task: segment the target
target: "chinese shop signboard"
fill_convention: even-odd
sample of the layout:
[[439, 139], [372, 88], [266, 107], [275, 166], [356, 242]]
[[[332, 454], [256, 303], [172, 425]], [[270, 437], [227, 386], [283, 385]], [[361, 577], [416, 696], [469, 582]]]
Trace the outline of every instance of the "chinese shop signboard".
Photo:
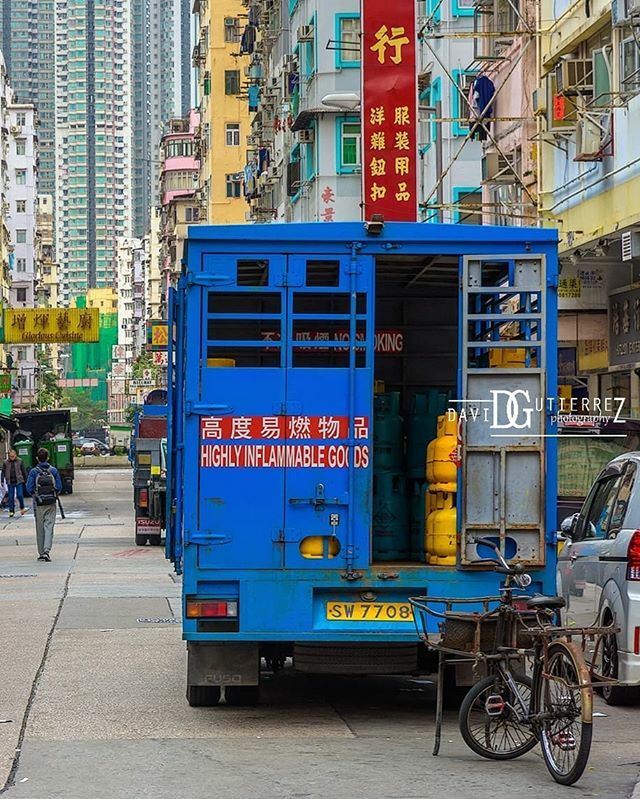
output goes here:
[[99, 310], [95, 308], [88, 309], [72, 308], [36, 309], [13, 309], [4, 311], [4, 340], [8, 343], [82, 343], [97, 342], [99, 338]]
[[415, 1], [411, 0], [362, 0], [363, 57], [362, 117], [364, 134], [362, 148], [363, 198], [365, 219], [370, 220], [373, 214], [381, 214], [386, 221], [415, 221], [417, 216], [417, 103]]

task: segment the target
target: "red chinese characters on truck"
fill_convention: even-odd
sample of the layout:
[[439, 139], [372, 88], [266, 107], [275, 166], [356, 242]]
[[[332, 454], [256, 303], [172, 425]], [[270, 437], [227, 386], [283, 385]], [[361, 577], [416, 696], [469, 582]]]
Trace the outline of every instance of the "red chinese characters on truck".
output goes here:
[[367, 468], [369, 464], [369, 417], [354, 417], [352, 434], [356, 442], [352, 447], [344, 442], [350, 435], [348, 416], [250, 416], [228, 417], [213, 416], [201, 418], [201, 431], [200, 466], [204, 468], [345, 468], [351, 465], [351, 457], [355, 468]]
[[362, 109], [364, 133], [362, 148], [363, 158], [362, 166], [365, 219], [370, 220], [373, 214], [381, 214], [386, 221], [416, 221], [417, 215], [417, 103], [415, 2], [411, 0], [398, 0], [394, 4], [384, 0], [368, 0], [363, 5], [363, 32]]

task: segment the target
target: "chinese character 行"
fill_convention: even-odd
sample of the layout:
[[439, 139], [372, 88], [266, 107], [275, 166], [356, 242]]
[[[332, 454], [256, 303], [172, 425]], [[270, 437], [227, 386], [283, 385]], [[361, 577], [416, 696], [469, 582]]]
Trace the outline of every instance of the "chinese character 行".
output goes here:
[[370, 172], [371, 176], [382, 176], [386, 175], [386, 162], [384, 158], [379, 158], [373, 157], [370, 164]]
[[372, 201], [376, 201], [377, 199], [381, 199], [385, 198], [386, 192], [386, 186], [379, 186], [375, 181], [371, 187], [370, 197]]
[[395, 160], [395, 171], [396, 175], [405, 175], [409, 174], [410, 165], [410, 161], [409, 157], [403, 157], [397, 157]]
[[385, 133], [383, 132], [372, 132], [370, 139], [370, 145], [372, 150], [384, 150], [386, 146]]
[[311, 439], [310, 421], [310, 417], [297, 416], [289, 417], [289, 437], [293, 439]]
[[379, 106], [370, 108], [370, 125], [379, 125], [385, 123], [385, 111], [383, 106]]
[[409, 133], [405, 131], [396, 132], [395, 137], [395, 148], [399, 150], [409, 150]]
[[251, 417], [234, 417], [232, 420], [231, 438], [238, 439], [251, 439]]
[[401, 106], [395, 108], [395, 124], [403, 126], [410, 124], [410, 114], [408, 106]]
[[405, 27], [391, 27], [391, 35], [387, 26], [385, 24], [375, 33], [376, 43], [369, 48], [376, 53], [379, 64], [384, 64], [386, 60], [387, 47], [391, 47], [394, 51], [390, 58], [395, 65], [399, 64], [403, 61], [402, 50], [403, 46], [410, 43], [409, 39], [405, 34]]

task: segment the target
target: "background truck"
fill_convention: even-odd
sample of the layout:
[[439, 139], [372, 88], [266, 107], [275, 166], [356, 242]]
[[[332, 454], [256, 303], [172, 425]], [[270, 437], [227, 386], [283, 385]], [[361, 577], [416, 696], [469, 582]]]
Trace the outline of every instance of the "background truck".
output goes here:
[[534, 579], [530, 592], [554, 592], [556, 556], [556, 313], [557, 259], [555, 230], [399, 223], [370, 227], [356, 223], [190, 227], [183, 274], [170, 302], [167, 555], [183, 578], [183, 635], [187, 642], [187, 698], [191, 705], [217, 705], [223, 686], [228, 705], [257, 701], [262, 658], [274, 670], [289, 656], [299, 671], [342, 674], [413, 673], [424, 670], [408, 597], [414, 595], [470, 597], [496, 594], [503, 578], [483, 561], [475, 536], [493, 537], [508, 560], [523, 562]]
[[32, 468], [36, 461], [36, 454], [39, 447], [49, 450], [49, 462], [59, 470], [63, 486], [63, 493], [71, 494], [73, 490], [74, 466], [71, 421], [71, 411], [64, 409], [15, 414], [13, 418], [17, 426], [12, 433], [12, 445], [28, 469]]
[[159, 546], [165, 529], [166, 509], [166, 449], [167, 419], [166, 390], [156, 389], [149, 393], [140, 409], [136, 413], [134, 419], [134, 431], [130, 452], [130, 458], [133, 468], [133, 484], [135, 519], [135, 544], [141, 546], [148, 544]]
[[130, 425], [121, 425], [113, 424], [109, 426], [108, 441], [109, 448], [114, 455], [117, 449], [123, 449], [127, 454], [129, 451], [131, 443], [132, 431]]

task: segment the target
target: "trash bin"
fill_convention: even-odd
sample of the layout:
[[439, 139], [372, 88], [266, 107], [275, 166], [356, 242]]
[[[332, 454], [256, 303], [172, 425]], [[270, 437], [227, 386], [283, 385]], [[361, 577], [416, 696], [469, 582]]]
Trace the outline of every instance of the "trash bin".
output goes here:
[[32, 468], [34, 464], [34, 442], [26, 439], [15, 443], [14, 448], [16, 451], [17, 455], [22, 461], [26, 469], [28, 470]]
[[47, 443], [53, 445], [54, 452], [50, 457], [52, 464], [60, 471], [66, 468], [72, 464], [72, 441], [69, 439], [55, 439], [56, 440]]

